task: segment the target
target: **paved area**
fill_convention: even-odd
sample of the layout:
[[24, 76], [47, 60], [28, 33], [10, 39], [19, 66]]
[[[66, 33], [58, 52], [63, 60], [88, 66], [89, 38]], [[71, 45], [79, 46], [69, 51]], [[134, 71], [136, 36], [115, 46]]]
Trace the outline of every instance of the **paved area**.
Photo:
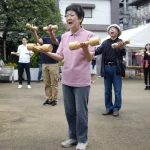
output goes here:
[[[44, 92], [44, 87], [43, 82], [39, 83], [32, 82], [32, 89], [27, 89], [25, 81], [22, 89], [17, 89], [18, 83], [14, 83], [0, 83], [0, 150], [62, 150], [66, 149], [61, 147], [60, 143], [67, 138], [67, 125], [65, 117], [62, 96], [61, 83], [59, 83], [59, 101], [58, 105], [54, 107], [50, 106], [44, 106], [41, 104], [45, 101]], [[112, 116], [102, 116], [101, 114], [104, 109], [104, 91], [103, 78], [98, 78], [96, 84], [91, 85], [91, 91], [89, 103], [89, 141], [88, 150], [150, 150], [150, 90], [148, 91], [143, 90], [144, 86], [143, 80], [123, 80], [123, 106], [120, 112], [120, 116], [116, 118]], [[71, 148], [67, 148], [67, 150], [75, 150], [75, 146]]]

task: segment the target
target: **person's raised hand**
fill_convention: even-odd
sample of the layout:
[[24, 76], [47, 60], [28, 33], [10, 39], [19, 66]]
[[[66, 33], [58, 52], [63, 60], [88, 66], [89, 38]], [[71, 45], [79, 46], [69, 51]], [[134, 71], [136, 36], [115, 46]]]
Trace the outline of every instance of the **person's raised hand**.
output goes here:
[[53, 30], [52, 25], [48, 25], [47, 27], [47, 31], [50, 32], [54, 31]]
[[122, 49], [124, 48], [125, 44], [123, 41], [119, 41], [121, 42], [117, 42], [119, 48]]

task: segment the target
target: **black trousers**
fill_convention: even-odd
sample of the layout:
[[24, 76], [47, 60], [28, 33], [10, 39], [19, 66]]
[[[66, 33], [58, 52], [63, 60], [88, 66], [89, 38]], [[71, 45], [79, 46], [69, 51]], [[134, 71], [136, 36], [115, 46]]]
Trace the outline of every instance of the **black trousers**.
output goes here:
[[27, 77], [27, 84], [30, 85], [31, 78], [30, 75], [30, 63], [19, 63], [18, 68], [18, 73], [19, 77], [18, 81], [19, 79], [19, 84], [22, 85], [22, 77], [24, 70], [25, 69]]
[[[144, 68], [144, 77], [145, 85], [149, 85], [150, 87], [150, 66], [149, 64], [148, 68]], [[149, 77], [149, 81], [148, 79]]]

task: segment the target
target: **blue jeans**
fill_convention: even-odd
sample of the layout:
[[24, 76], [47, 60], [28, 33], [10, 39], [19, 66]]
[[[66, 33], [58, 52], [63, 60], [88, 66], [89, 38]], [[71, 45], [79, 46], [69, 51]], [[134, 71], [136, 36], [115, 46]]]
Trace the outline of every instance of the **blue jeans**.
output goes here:
[[38, 77], [38, 81], [40, 81], [42, 76], [42, 64], [39, 64], [39, 68]]
[[73, 87], [65, 85], [62, 85], [63, 91], [64, 104], [66, 116], [69, 128], [69, 139], [75, 139], [79, 142], [81, 143], [85, 143], [87, 141], [88, 137], [87, 138], [88, 130], [88, 103], [90, 88], [90, 86], [82, 87]]
[[[116, 72], [116, 66], [113, 66], [105, 65], [105, 75], [104, 79], [105, 91], [105, 104], [106, 110], [120, 110], [122, 102], [121, 89], [122, 91], [122, 77], [121, 75], [117, 75]], [[113, 84], [115, 96], [115, 100], [113, 105], [112, 98], [112, 84]]]

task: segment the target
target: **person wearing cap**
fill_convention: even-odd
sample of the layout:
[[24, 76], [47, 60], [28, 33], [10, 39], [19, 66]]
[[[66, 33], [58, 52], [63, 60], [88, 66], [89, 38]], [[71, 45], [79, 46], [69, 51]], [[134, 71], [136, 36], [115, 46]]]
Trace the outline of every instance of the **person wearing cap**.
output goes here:
[[[40, 62], [42, 65], [42, 71], [43, 79], [45, 87], [46, 101], [42, 104], [45, 105], [49, 105], [53, 106], [57, 105], [58, 97], [58, 84], [59, 68], [58, 61], [52, 58], [51, 58], [45, 54], [44, 53], [40, 53]], [[53, 47], [52, 53], [56, 53], [58, 47], [61, 40], [62, 39], [58, 36], [55, 36], [55, 32], [52, 28], [53, 25], [56, 25], [53, 23], [49, 23], [47, 27], [48, 27], [47, 31], [48, 35], [48, 37], [41, 38], [39, 39], [38, 35], [36, 30], [32, 25], [31, 30], [33, 32], [34, 38], [36, 42], [42, 45], [43, 44], [51, 44]]]
[[27, 42], [26, 38], [23, 38], [22, 41], [22, 45], [19, 45], [17, 52], [18, 53], [13, 53], [18, 56], [19, 56], [18, 70], [18, 74], [19, 78], [18, 76], [19, 83], [18, 87], [19, 89], [22, 88], [22, 76], [25, 68], [27, 79], [27, 88], [30, 89], [31, 87], [30, 83], [31, 79], [30, 72], [30, 58], [33, 54], [33, 52], [29, 51], [27, 48]]
[[[95, 54], [95, 55], [99, 55], [102, 54], [101, 74], [102, 77], [104, 77], [105, 96], [105, 105], [106, 109], [104, 113], [101, 114], [105, 115], [109, 115], [112, 114], [116, 117], [119, 116], [119, 110], [121, 109], [122, 101], [122, 97], [121, 93], [122, 89], [122, 76], [125, 76], [125, 69], [123, 63], [123, 56], [127, 55], [126, 54], [126, 51], [124, 47], [124, 44], [121, 39], [117, 38], [121, 35], [121, 30], [119, 26], [116, 24], [111, 24], [107, 29], [107, 31], [110, 36], [110, 38], [106, 40], [96, 49]], [[112, 84], [114, 88], [115, 98], [114, 104], [113, 105], [112, 96]], [[114, 49], [110, 46], [115, 43], [117, 42], [119, 46], [119, 47]]]

